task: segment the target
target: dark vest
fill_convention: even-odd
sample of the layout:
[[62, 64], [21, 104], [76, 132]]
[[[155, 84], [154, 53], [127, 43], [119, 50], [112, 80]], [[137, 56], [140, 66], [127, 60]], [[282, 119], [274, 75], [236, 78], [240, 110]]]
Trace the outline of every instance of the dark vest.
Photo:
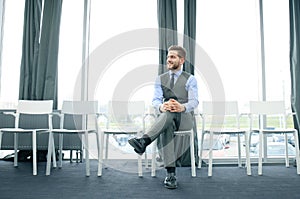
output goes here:
[[170, 77], [169, 72], [163, 73], [165, 74], [160, 75], [161, 85], [163, 91], [163, 95], [164, 101], [167, 101], [172, 98], [176, 100], [180, 103], [184, 103], [188, 102], [188, 93], [186, 89], [185, 90], [186, 83], [191, 74], [188, 73], [183, 71], [175, 83], [173, 89], [170, 89]]

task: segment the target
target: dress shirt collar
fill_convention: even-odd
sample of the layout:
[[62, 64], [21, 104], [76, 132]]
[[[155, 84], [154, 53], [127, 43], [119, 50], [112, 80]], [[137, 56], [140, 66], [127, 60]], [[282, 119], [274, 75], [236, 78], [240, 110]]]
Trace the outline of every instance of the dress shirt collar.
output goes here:
[[[178, 70], [180, 71], [176, 71], [175, 74], [174, 78], [176, 78], [180, 76], [182, 72], [182, 70]], [[169, 71], [169, 72], [170, 78], [173, 72], [170, 70]]]

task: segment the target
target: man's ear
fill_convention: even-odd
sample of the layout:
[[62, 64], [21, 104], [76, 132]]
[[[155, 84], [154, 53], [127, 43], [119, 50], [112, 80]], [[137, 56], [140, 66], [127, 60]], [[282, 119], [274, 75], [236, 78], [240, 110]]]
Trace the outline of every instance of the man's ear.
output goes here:
[[180, 64], [182, 65], [185, 61], [185, 59], [184, 58], [180, 58]]

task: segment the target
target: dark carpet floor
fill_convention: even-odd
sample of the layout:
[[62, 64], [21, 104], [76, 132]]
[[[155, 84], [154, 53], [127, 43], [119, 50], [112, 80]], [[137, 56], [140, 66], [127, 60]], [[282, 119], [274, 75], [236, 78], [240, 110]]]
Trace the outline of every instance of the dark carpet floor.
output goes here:
[[195, 198], [206, 198], [251, 199], [259, 198], [284, 199], [295, 199], [300, 198], [300, 177], [296, 173], [296, 168], [292, 166], [288, 169], [284, 165], [268, 166], [263, 166], [264, 176], [257, 176], [257, 166], [252, 167], [253, 176], [247, 176], [244, 168], [219, 166], [213, 168], [213, 177], [207, 177], [207, 167], [197, 170], [197, 177], [191, 178], [190, 167], [185, 167], [177, 168], [178, 189], [174, 190], [169, 190], [163, 187], [163, 182], [166, 172], [162, 169], [157, 170], [157, 177], [150, 177], [150, 169], [144, 169], [144, 177], [138, 177], [136, 172], [137, 164], [135, 160], [108, 160], [104, 169], [102, 177], [97, 177], [97, 166], [96, 161], [91, 161], [91, 177], [85, 177], [85, 163], [71, 163], [68, 161], [64, 161], [62, 169], [52, 169], [51, 176], [45, 176], [45, 163], [41, 161], [38, 165], [38, 176], [32, 176], [32, 162], [20, 162], [18, 168], [14, 168], [12, 162], [4, 161], [0, 161], [0, 199], [7, 199], [13, 198], [24, 199], [72, 198], [85, 198], [90, 199], [97, 198], [102, 199], [111, 198], [115, 199], [132, 198], [139, 198], [143, 199], [152, 198], [156, 199], [160, 198], [171, 199], [182, 198], [186, 199]]

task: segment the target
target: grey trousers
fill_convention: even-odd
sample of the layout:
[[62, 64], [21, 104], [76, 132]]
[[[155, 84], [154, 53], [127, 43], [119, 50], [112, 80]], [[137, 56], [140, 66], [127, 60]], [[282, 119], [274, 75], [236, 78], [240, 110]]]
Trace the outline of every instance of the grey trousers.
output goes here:
[[151, 127], [146, 134], [151, 138], [151, 141], [155, 140], [157, 137], [161, 135], [162, 149], [163, 158], [165, 167], [176, 167], [176, 160], [178, 157], [177, 158], [175, 154], [174, 135], [174, 131], [181, 130], [189, 130], [193, 128], [193, 118], [192, 113], [178, 113], [164, 112], [166, 113], [161, 113], [157, 119]]

